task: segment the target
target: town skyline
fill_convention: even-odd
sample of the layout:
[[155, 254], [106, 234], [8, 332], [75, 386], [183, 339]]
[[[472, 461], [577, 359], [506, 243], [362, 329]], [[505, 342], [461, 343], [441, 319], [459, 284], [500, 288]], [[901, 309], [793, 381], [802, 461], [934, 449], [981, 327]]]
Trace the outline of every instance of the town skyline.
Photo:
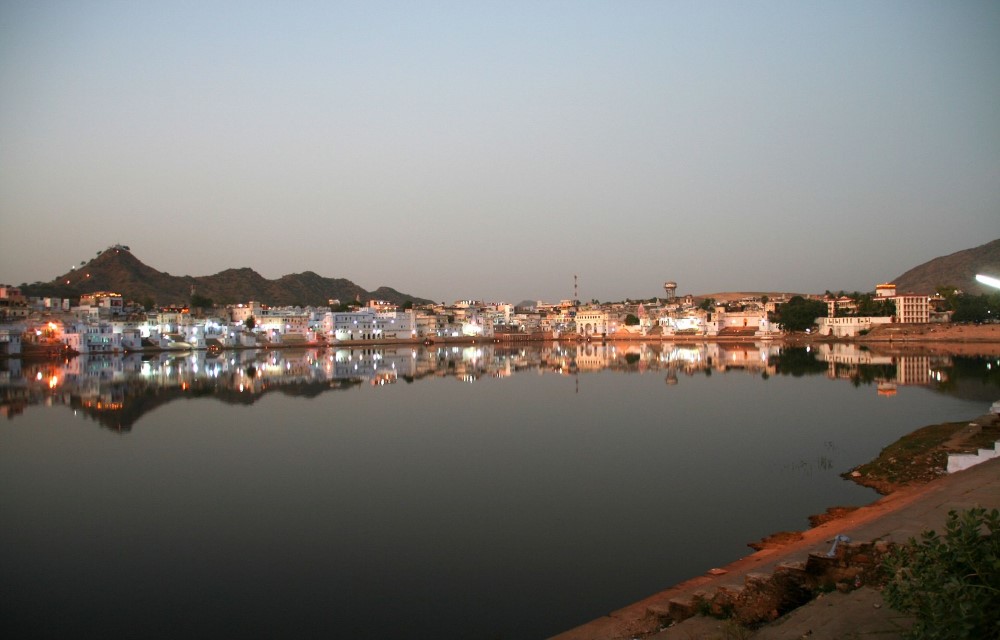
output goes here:
[[683, 292], [865, 290], [916, 265], [996, 238], [1000, 176], [1000, 4], [983, 2], [668, 3], [461, 3], [179, 4], [92, 2], [77, 5], [45, 1], [0, 4], [0, 278], [13, 284], [51, 279], [94, 254], [79, 249], [123, 242], [164, 272], [197, 276], [248, 266], [268, 278], [307, 271], [351, 280], [369, 291], [383, 285], [435, 299], [556, 300], [571, 297], [576, 274], [581, 300], [649, 297], [673, 279]]
[[126, 300], [151, 307], [246, 303], [254, 300], [272, 306], [322, 306], [328, 302], [364, 303], [370, 300], [387, 301], [394, 304], [445, 304], [470, 301], [532, 306], [538, 303], [574, 300], [578, 303], [599, 302], [651, 301], [679, 297], [711, 298], [721, 300], [736, 300], [749, 296], [789, 297], [793, 295], [816, 296], [823, 294], [872, 292], [885, 283], [897, 283], [907, 293], [933, 294], [948, 286], [972, 295], [980, 292], [990, 278], [980, 273], [1000, 272], [1000, 243], [1000, 239], [982, 245], [937, 258], [909, 269], [898, 278], [875, 278], [865, 287], [850, 289], [829, 287], [820, 291], [791, 290], [768, 287], [750, 291], [731, 288], [714, 291], [687, 291], [675, 281], [662, 281], [660, 291], [643, 295], [611, 297], [602, 300], [580, 294], [577, 275], [573, 276], [572, 293], [565, 297], [549, 299], [518, 296], [508, 299], [491, 299], [474, 293], [437, 300], [423, 296], [414, 291], [400, 291], [387, 284], [375, 289], [365, 289], [349, 279], [325, 276], [310, 270], [273, 279], [265, 278], [251, 267], [231, 268], [210, 275], [170, 274], [145, 263], [134, 254], [130, 246], [118, 243], [98, 250], [94, 258], [82, 260], [50, 281], [23, 282], [19, 285], [0, 281], [0, 286], [20, 288], [34, 296], [74, 299], [91, 292], [112, 292], [124, 296]]

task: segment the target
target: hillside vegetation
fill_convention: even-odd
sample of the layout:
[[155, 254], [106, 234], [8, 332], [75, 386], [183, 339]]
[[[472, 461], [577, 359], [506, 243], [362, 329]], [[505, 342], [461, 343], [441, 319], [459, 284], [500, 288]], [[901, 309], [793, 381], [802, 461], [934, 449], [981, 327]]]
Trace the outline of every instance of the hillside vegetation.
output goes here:
[[82, 294], [97, 291], [113, 291], [122, 294], [127, 300], [160, 305], [187, 305], [194, 293], [217, 304], [241, 303], [255, 300], [274, 305], [326, 305], [331, 298], [343, 301], [378, 299], [400, 304], [410, 301], [420, 304], [430, 300], [399, 292], [389, 287], [380, 287], [371, 293], [347, 279], [323, 277], [311, 271], [283, 276], [269, 281], [251, 268], [227, 269], [211, 276], [175, 276], [155, 269], [143, 263], [126, 248], [119, 246], [102, 251], [93, 260], [66, 273], [49, 283], [37, 283], [23, 287], [25, 295], [77, 298]]
[[894, 282], [899, 293], [910, 293], [933, 294], [939, 286], [952, 286], [971, 294], [984, 294], [996, 291], [979, 283], [974, 279], [977, 273], [1000, 277], [1000, 239], [980, 246], [933, 259], [907, 271], [890, 282]]

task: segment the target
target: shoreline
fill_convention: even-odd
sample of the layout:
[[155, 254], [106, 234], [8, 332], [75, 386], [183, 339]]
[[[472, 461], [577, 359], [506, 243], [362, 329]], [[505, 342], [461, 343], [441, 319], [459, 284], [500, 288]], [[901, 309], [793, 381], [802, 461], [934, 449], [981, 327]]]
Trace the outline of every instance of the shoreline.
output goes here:
[[[859, 469], [873, 468], [881, 460], [895, 455], [894, 447], [931, 429], [950, 426], [954, 432], [920, 452], [959, 451], [974, 447], [975, 437], [982, 430], [1000, 441], [1000, 414], [987, 414], [970, 420], [921, 427], [885, 447], [878, 457], [842, 474], [844, 478], [879, 491], [882, 495], [871, 503], [856, 507], [829, 507], [826, 513], [808, 517], [813, 526], [803, 531], [776, 532], [756, 543], [747, 543], [755, 552], [720, 567], [713, 568], [608, 614], [553, 636], [549, 640], [600, 640], [672, 637], [684, 638], [698, 635], [669, 635], [669, 630], [695, 617], [693, 626], [710, 620], [718, 625], [725, 618], [736, 624], [742, 622], [752, 628], [766, 629], [770, 623], [813, 601], [817, 593], [825, 592], [813, 583], [813, 592], [802, 600], [803, 583], [816, 581], [799, 575], [809, 571], [818, 574], [824, 572], [830, 588], [837, 579], [836, 590], [846, 592], [876, 576], [878, 558], [887, 550], [890, 543], [906, 541], [893, 538], [888, 524], [883, 528], [887, 533], [869, 539], [848, 541], [834, 558], [815, 553], [817, 549], [829, 549], [833, 540], [844, 531], [878, 526], [881, 519], [888, 518], [941, 490], [943, 486], [969, 470], [943, 475], [935, 473], [906, 482], [880, 482], [861, 476]], [[791, 590], [801, 600], [791, 606], [779, 607], [782, 590]], [[750, 611], [737, 611], [737, 602]], [[927, 522], [919, 522], [923, 528], [934, 528]], [[920, 520], [927, 520], [927, 513], [920, 513]], [[753, 601], [755, 597], [766, 605]]]
[[[331, 349], [360, 347], [395, 346], [487, 345], [504, 346], [526, 343], [571, 343], [606, 344], [643, 342], [656, 343], [707, 344], [711, 343], [728, 344], [766, 343], [802, 346], [817, 344], [853, 344], [885, 350], [918, 348], [932, 353], [945, 352], [955, 355], [1000, 355], [1000, 324], [975, 325], [955, 323], [927, 323], [927, 324], [881, 325], [865, 336], [835, 337], [796, 333], [771, 336], [739, 335], [738, 336], [617, 334], [585, 337], [574, 334], [564, 337], [553, 337], [550, 333], [528, 334], [505, 334], [488, 338], [472, 337], [407, 338], [386, 340], [361, 340], [330, 342], [275, 343], [223, 347], [221, 351], [240, 350]], [[53, 345], [33, 348], [17, 354], [1, 354], [0, 358], [11, 359], [48, 360], [80, 355], [98, 355], [138, 353], [184, 353], [194, 351], [210, 351], [212, 348], [168, 349], [154, 347], [131, 350], [94, 351], [85, 354], [69, 351], [65, 347]]]

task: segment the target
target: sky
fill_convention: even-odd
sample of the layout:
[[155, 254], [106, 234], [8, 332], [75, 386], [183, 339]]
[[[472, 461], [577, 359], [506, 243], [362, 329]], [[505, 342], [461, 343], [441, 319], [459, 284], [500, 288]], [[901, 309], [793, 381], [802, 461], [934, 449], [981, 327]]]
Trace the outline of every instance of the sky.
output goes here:
[[231, 267], [251, 267], [268, 278], [305, 271], [351, 280], [369, 291], [383, 285], [438, 301], [469, 299], [513, 302], [572, 298], [575, 275], [580, 299], [605, 301], [660, 296], [666, 279], [678, 282], [678, 292], [867, 290], [930, 259], [1000, 239], [1000, 1], [659, 1], [253, 2], [0, 0], [0, 283], [49, 281], [116, 242], [127, 245], [146, 264], [175, 275], [209, 275]]

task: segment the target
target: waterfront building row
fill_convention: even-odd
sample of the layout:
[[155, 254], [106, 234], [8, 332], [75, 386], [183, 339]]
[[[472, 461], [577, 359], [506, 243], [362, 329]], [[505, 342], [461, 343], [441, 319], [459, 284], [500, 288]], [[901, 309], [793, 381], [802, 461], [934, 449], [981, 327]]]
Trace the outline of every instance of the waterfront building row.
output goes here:
[[[147, 349], [219, 348], [326, 343], [431, 340], [442, 338], [502, 338], [509, 341], [516, 336], [599, 338], [660, 338], [687, 337], [767, 339], [779, 336], [781, 331], [771, 318], [776, 308], [788, 300], [783, 296], [773, 300], [755, 297], [724, 303], [696, 305], [691, 296], [640, 303], [581, 304], [570, 299], [551, 304], [540, 301], [530, 308], [472, 300], [400, 310], [385, 301], [370, 301], [366, 307], [347, 311], [333, 311], [326, 307], [271, 307], [258, 301], [212, 309], [209, 316], [197, 317], [187, 308], [174, 307], [141, 312], [114, 292], [95, 292], [83, 295], [75, 306], [67, 300], [37, 299], [27, 300], [16, 287], [0, 287], [0, 302], [6, 303], [8, 325], [0, 327], [0, 354], [15, 355], [23, 350], [56, 343], [82, 353]], [[828, 318], [816, 318], [821, 336], [852, 337], [885, 322], [911, 323], [932, 320], [928, 296], [898, 295], [892, 284], [879, 284], [875, 296], [894, 302], [896, 315], [884, 317], [852, 317], [851, 301], [843, 297], [828, 301]]]

